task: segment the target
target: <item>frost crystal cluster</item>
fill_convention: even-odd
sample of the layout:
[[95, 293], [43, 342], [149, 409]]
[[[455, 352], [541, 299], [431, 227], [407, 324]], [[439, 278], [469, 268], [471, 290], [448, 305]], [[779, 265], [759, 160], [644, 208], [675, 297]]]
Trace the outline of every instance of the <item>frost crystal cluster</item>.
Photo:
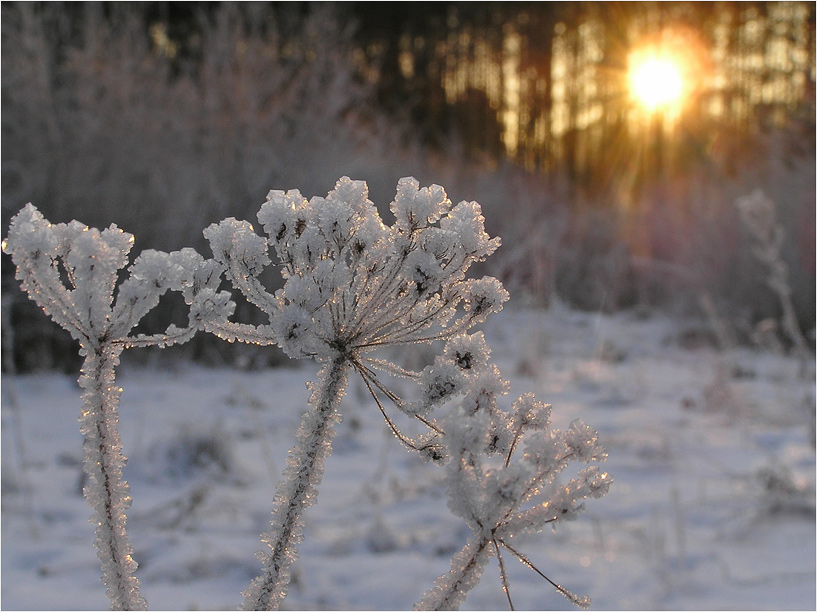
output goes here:
[[[498, 279], [466, 277], [471, 266], [492, 254], [501, 242], [487, 235], [479, 204], [470, 201], [453, 205], [439, 185], [421, 188], [415, 178], [400, 179], [390, 210], [396, 220], [387, 227], [369, 198], [366, 183], [342, 177], [328, 195], [307, 200], [297, 191], [271, 191], [257, 216], [266, 236], [259, 235], [250, 223], [229, 218], [204, 229], [215, 259], [206, 260], [191, 249], [168, 254], [148, 250], [135, 260], [113, 299], [118, 274], [127, 264], [133, 237], [113, 226], [101, 232], [77, 223], [50, 225], [31, 204], [14, 217], [4, 250], [12, 255], [25, 291], [77, 339], [86, 358], [80, 383], [85, 390], [82, 429], [86, 437], [86, 466], [91, 482], [86, 491], [97, 525], [97, 544], [112, 608], [145, 608], [125, 531], [124, 511], [130, 501], [121, 474], [124, 459], [116, 427], [119, 390], [113, 374], [123, 348], [184, 342], [201, 328], [229, 341], [281, 346], [291, 357], [316, 359], [321, 366], [284, 473], [274, 495], [270, 532], [263, 534], [262, 571], [244, 593], [243, 609], [278, 609], [286, 595], [303, 530], [303, 512], [316, 501], [350, 373], [359, 374], [391, 431], [407, 448], [442, 466], [450, 510], [466, 522], [472, 535], [451, 561], [451, 571], [441, 577], [417, 604], [417, 609], [455, 609], [462, 603], [492, 555], [497, 555], [502, 586], [513, 609], [502, 550], [506, 551], [549, 581], [510, 541], [516, 536], [576, 517], [586, 498], [604, 496], [612, 480], [594, 464], [606, 458], [595, 431], [577, 419], [564, 433], [549, 428], [550, 407], [525, 394], [506, 411], [498, 402], [509, 392], [481, 332], [469, 332], [509, 298]], [[184, 330], [171, 326], [164, 334], [131, 336], [130, 332], [168, 289], [180, 291], [190, 307], [189, 324]], [[377, 348], [436, 342], [442, 347], [431, 365], [413, 372], [374, 354]], [[218, 291], [222, 271], [236, 290], [268, 316], [267, 324], [253, 325], [229, 321], [235, 307], [227, 293]], [[387, 403], [425, 430], [420, 436], [408, 436], [388, 413]], [[271, 293], [260, 278], [271, 264], [283, 274], [284, 287]], [[572, 460], [591, 464], [565, 484], [556, 478]], [[402, 398], [385, 382], [396, 377], [409, 382]], [[586, 606], [590, 600], [551, 583], [576, 605]]]
[[[297, 191], [271, 191], [257, 216], [269, 238], [258, 236], [250, 223], [229, 218], [204, 230], [216, 260], [225, 265], [229, 279], [248, 300], [270, 316], [270, 326], [256, 328], [232, 323], [213, 329], [226, 339], [279, 344], [291, 357], [312, 357], [322, 361], [340, 357], [360, 362], [364, 354], [379, 346], [426, 342], [466, 330], [500, 308], [509, 297], [496, 278], [464, 279], [471, 264], [484, 259], [499, 246], [499, 240], [487, 237], [478, 203], [462, 202], [453, 208], [441, 186], [421, 188], [414, 178], [401, 179], [391, 209], [397, 220], [391, 228], [384, 225], [374, 205], [368, 200], [366, 183], [343, 177], [326, 198], [314, 197], [308, 201]], [[258, 276], [271, 262], [267, 249], [273, 249], [286, 285], [273, 295], [266, 291]], [[465, 307], [461, 313], [455, 307], [462, 302]]]
[[[417, 605], [416, 609], [457, 609], [470, 589], [478, 582], [486, 563], [492, 555], [497, 554], [502, 584], [512, 610], [513, 605], [501, 551], [502, 547], [554, 585], [569, 600], [582, 607], [589, 606], [590, 598], [576, 596], [542, 574], [527, 557], [510, 544], [513, 537], [524, 533], [539, 532], [547, 525], [562, 520], [572, 520], [584, 507], [583, 498], [605, 496], [613, 479], [606, 473], [601, 473], [596, 465], [584, 469], [566, 484], [556, 485], [554, 480], [571, 461], [596, 462], [606, 460], [606, 452], [598, 443], [598, 434], [580, 420], [574, 421], [566, 432], [550, 429], [550, 406], [537, 401], [531, 393], [521, 396], [514, 402], [511, 412], [504, 412], [498, 407], [497, 398], [507, 393], [507, 386], [496, 367], [487, 362], [489, 350], [480, 333], [452, 338], [447, 344], [443, 354], [428, 371], [427, 389], [447, 389], [446, 396], [459, 395], [461, 400], [440, 420], [449, 458], [446, 479], [450, 510], [467, 522], [472, 534], [462, 550], [452, 558], [450, 573], [440, 577]], [[520, 447], [522, 452], [515, 461], [512, 456]]]
[[[396, 221], [387, 228], [369, 197], [366, 184], [343, 177], [326, 197], [303, 198], [299, 191], [271, 191], [257, 216], [268, 237], [258, 236], [250, 223], [229, 218], [204, 230], [216, 260], [225, 266], [228, 278], [245, 297], [269, 316], [269, 325], [257, 326], [215, 321], [207, 328], [225, 339], [279, 345], [292, 357], [311, 357], [325, 363], [312, 399], [313, 411], [307, 413], [298, 434], [299, 444], [291, 451], [286, 474], [276, 494], [271, 531], [263, 537], [271, 551], [263, 554], [264, 572], [245, 593], [246, 608], [276, 608], [285, 595], [302, 528], [301, 510], [315, 501], [325, 459], [329, 455], [339, 401], [345, 389], [347, 369], [354, 368], [373, 392], [373, 385], [388, 393], [379, 383], [374, 370], [394, 371], [397, 367], [368, 355], [378, 347], [425, 342], [448, 338], [467, 330], [500, 308], [509, 297], [496, 278], [466, 279], [469, 266], [491, 254], [500, 244], [486, 235], [481, 209], [474, 201], [453, 206], [442, 187], [421, 188], [414, 178], [400, 179], [391, 209]], [[273, 250], [286, 284], [273, 295], [266, 290], [258, 276], [272, 262], [268, 250]], [[421, 441], [422, 448], [433, 454], [439, 445]], [[387, 417], [395, 432], [412, 448], [420, 448], [400, 433]], [[418, 417], [429, 410], [415, 409]]]

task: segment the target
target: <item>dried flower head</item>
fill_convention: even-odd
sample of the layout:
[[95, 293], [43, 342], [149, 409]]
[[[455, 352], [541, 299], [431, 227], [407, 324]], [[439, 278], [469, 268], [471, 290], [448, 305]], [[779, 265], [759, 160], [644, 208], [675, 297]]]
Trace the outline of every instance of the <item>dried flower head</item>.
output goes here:
[[[375, 206], [369, 201], [366, 183], [342, 177], [326, 197], [303, 198], [299, 191], [271, 191], [257, 216], [269, 238], [258, 236], [249, 223], [227, 219], [204, 230], [217, 260], [226, 266], [228, 276], [247, 299], [269, 315], [271, 325], [252, 329], [232, 323], [214, 327], [213, 331], [225, 337], [251, 342], [279, 344], [290, 356], [326, 360], [340, 353], [360, 360], [363, 354], [379, 346], [425, 342], [460, 334], [499, 309], [509, 296], [495, 278], [465, 279], [471, 264], [483, 260], [499, 246], [499, 239], [487, 236], [479, 204], [464, 201], [453, 207], [441, 186], [421, 188], [414, 178], [400, 179], [391, 209], [396, 220], [391, 228], [384, 225]], [[273, 250], [286, 285], [274, 294], [267, 292], [257, 277], [271, 262], [268, 250]]]

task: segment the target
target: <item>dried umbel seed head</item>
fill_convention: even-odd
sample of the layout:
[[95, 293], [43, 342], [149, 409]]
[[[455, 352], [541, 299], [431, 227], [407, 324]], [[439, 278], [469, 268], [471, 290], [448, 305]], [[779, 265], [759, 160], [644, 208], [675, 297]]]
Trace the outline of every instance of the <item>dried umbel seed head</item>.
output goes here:
[[[475, 202], [463, 202], [453, 207], [441, 186], [421, 188], [414, 178], [400, 179], [391, 209], [397, 219], [392, 227], [384, 225], [375, 206], [369, 201], [366, 183], [342, 177], [327, 195], [306, 200], [298, 191], [271, 191], [257, 216], [269, 238], [258, 237], [249, 223], [227, 219], [204, 230], [217, 260], [227, 267], [228, 276], [247, 299], [269, 314], [271, 326], [263, 332], [243, 335], [240, 328], [232, 328], [236, 339], [278, 343], [290, 356], [329, 359], [340, 350], [350, 355], [360, 355], [378, 346], [414, 343], [449, 338], [466, 330], [500, 309], [509, 296], [495, 278], [465, 279], [471, 264], [483, 260], [499, 246], [499, 239], [487, 236], [480, 208]], [[273, 251], [286, 285], [273, 295], [264, 289], [257, 277], [272, 260], [268, 251]], [[217, 331], [230, 335], [229, 325]]]
[[[135, 237], [113, 225], [101, 231], [76, 221], [65, 224], [51, 224], [32, 204], [28, 204], [13, 218], [3, 247], [17, 266], [17, 277], [26, 291], [56, 322], [71, 333], [83, 346], [95, 348], [104, 340], [124, 347], [173, 344], [189, 340], [207, 321], [224, 319], [232, 314], [234, 306], [228, 293], [218, 291], [221, 268], [214, 260], [206, 260], [193, 249], [187, 248], [170, 253], [152, 250], [143, 251], [129, 267], [129, 255]], [[168, 290], [181, 292], [190, 309], [188, 327], [183, 330], [171, 325], [163, 334], [129, 336], [132, 330]], [[120, 272], [126, 268], [129, 276], [117, 286]]]

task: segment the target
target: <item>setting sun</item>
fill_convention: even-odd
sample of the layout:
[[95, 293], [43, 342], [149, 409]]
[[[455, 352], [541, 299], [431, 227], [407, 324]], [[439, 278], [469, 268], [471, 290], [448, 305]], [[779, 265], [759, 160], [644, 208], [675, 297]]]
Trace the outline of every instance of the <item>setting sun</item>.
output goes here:
[[630, 62], [629, 77], [631, 96], [648, 111], [668, 110], [680, 104], [684, 91], [684, 85], [680, 67], [672, 57], [656, 55], [643, 55]]

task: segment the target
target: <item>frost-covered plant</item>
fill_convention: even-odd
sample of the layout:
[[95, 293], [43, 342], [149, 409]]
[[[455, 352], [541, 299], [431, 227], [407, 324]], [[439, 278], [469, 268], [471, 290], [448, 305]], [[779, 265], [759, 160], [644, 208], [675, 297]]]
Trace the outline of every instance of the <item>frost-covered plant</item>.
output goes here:
[[788, 276], [788, 267], [781, 254], [781, 248], [785, 239], [785, 231], [781, 224], [776, 221], [775, 204], [762, 190], [757, 189], [749, 195], [738, 198], [736, 204], [742, 220], [754, 239], [753, 251], [758, 260], [768, 268], [767, 283], [777, 295], [782, 311], [782, 326], [792, 343], [799, 358], [804, 362], [810, 358], [811, 352], [798, 324], [792, 298], [792, 291]]
[[[495, 278], [470, 279], [465, 276], [473, 263], [486, 259], [500, 244], [486, 234], [479, 204], [472, 202], [451, 203], [441, 186], [421, 188], [414, 178], [401, 179], [391, 209], [396, 222], [387, 227], [368, 198], [366, 184], [343, 177], [325, 198], [304, 199], [298, 191], [271, 191], [257, 216], [269, 238], [260, 237], [249, 223], [229, 218], [204, 230], [216, 260], [206, 260], [190, 248], [170, 254], [146, 250], [128, 267], [129, 277], [117, 285], [118, 276], [127, 264], [133, 237], [113, 226], [101, 232], [76, 222], [52, 225], [29, 203], [13, 220], [3, 249], [13, 257], [24, 290], [78, 341], [85, 361], [79, 383], [84, 388], [82, 422], [89, 485], [85, 489], [97, 528], [96, 543], [113, 609], [144, 609], [125, 528], [128, 488], [121, 478], [124, 459], [116, 423], [120, 390], [114, 372], [124, 348], [181, 343], [203, 328], [226, 340], [279, 345], [292, 357], [316, 359], [322, 365], [286, 468], [274, 498], [271, 531], [261, 537], [270, 550], [260, 554], [263, 570], [244, 593], [246, 609], [276, 609], [285, 597], [303, 529], [303, 510], [315, 502], [350, 371], [359, 373], [391, 430], [407, 448], [445, 466], [450, 510], [465, 520], [473, 533], [463, 549], [452, 559], [450, 572], [440, 578], [417, 605], [418, 609], [456, 609], [479, 579], [490, 556], [497, 555], [502, 585], [513, 609], [501, 548], [549, 580], [509, 542], [512, 537], [576, 516], [585, 497], [605, 495], [612, 479], [593, 465], [562, 486], [554, 478], [572, 461], [597, 462], [606, 458], [595, 431], [576, 420], [564, 434], [549, 428], [550, 407], [525, 394], [506, 413], [497, 403], [508, 391], [481, 332], [466, 333], [509, 299], [506, 291]], [[170, 327], [162, 334], [130, 336], [132, 330], [168, 289], [181, 292], [191, 311], [187, 328]], [[377, 348], [444, 341], [442, 352], [419, 373], [372, 355]], [[235, 306], [226, 292], [217, 292], [221, 270], [245, 297], [269, 316], [269, 324], [256, 326], [228, 321]], [[381, 396], [428, 430], [417, 437], [407, 436], [385, 410]], [[271, 248], [286, 284], [271, 294], [258, 277], [271, 262]], [[417, 391], [409, 402], [384, 383], [386, 375], [416, 382]], [[582, 607], [590, 602], [551, 582], [561, 593]]]
[[[499, 562], [501, 581], [511, 609], [513, 604], [501, 549], [505, 549], [548, 581], [573, 603], [585, 608], [591, 603], [587, 596], [579, 597], [552, 581], [509, 542], [522, 533], [539, 532], [547, 525], [562, 520], [572, 520], [584, 507], [582, 500], [587, 497], [602, 497], [607, 491], [613, 479], [594, 465], [583, 470], [566, 484], [554, 485], [555, 478], [571, 461], [596, 462], [606, 460], [606, 452], [598, 444], [598, 434], [577, 418], [565, 432], [551, 429], [549, 419], [551, 407], [536, 400], [532, 394], [523, 395], [514, 402], [511, 413], [501, 411], [496, 400], [509, 390], [497, 368], [488, 361], [490, 351], [481, 334], [456, 336], [448, 342], [442, 356], [424, 371], [427, 392], [446, 388], [445, 399], [460, 395], [461, 399], [439, 422], [448, 458], [446, 481], [450, 510], [466, 521], [472, 533], [462, 550], [452, 558], [450, 572], [440, 577], [417, 605], [416, 609], [458, 609], [469, 591], [479, 580], [487, 561], [496, 553]], [[522, 448], [521, 457], [512, 457], [518, 448]]]
[[[396, 219], [391, 227], [385, 226], [368, 196], [366, 183], [342, 177], [326, 198], [315, 197], [308, 201], [297, 191], [271, 191], [257, 216], [269, 239], [257, 235], [249, 223], [229, 218], [204, 230], [217, 261], [225, 266], [226, 274], [241, 293], [269, 316], [270, 325], [254, 326], [229, 322], [211, 323], [206, 327], [226, 340], [280, 345], [291, 357], [310, 357], [323, 364], [310, 400], [312, 410], [305, 414], [275, 498], [271, 531], [262, 537], [271, 550], [261, 555], [264, 571], [246, 590], [244, 606], [249, 609], [274, 609], [285, 597], [303, 526], [302, 510], [314, 503], [338, 419], [338, 406], [346, 388], [348, 371], [354, 368], [370, 387], [381, 387], [374, 371], [396, 372], [399, 368], [369, 355], [377, 347], [411, 344], [449, 338], [467, 330], [499, 309], [508, 296], [496, 278], [466, 279], [468, 267], [490, 255], [500, 244], [485, 233], [480, 207], [476, 202], [462, 202], [453, 207], [441, 186], [421, 188], [414, 178], [401, 179], [391, 209]], [[258, 276], [271, 261], [267, 250], [273, 249], [286, 285], [273, 295], [265, 289]], [[434, 456], [441, 446], [432, 439], [412, 441], [386, 419], [405, 444]], [[414, 414], [423, 421], [422, 409]]]
[[[57, 323], [67, 330], [79, 343], [84, 360], [78, 383], [84, 390], [80, 422], [84, 440], [84, 469], [89, 479], [83, 493], [94, 511], [90, 521], [96, 525], [95, 543], [112, 609], [146, 609], [146, 603], [139, 590], [139, 582], [134, 573], [136, 569], [126, 531], [125, 511], [130, 504], [129, 487], [122, 477], [125, 460], [118, 428], [118, 404], [122, 390], [116, 385], [115, 372], [122, 351], [127, 347], [158, 345], [162, 347], [188, 341], [208, 318], [230, 316], [234, 305], [226, 292], [216, 293], [220, 270], [215, 262], [205, 260], [191, 248], [167, 254], [151, 250], [143, 252], [128, 269], [129, 277], [120, 283], [114, 297], [119, 272], [126, 266], [134, 237], [113, 225], [102, 231], [74, 221], [67, 224], [50, 224], [33, 205], [28, 204], [12, 220], [3, 249], [17, 265], [17, 278], [32, 299]], [[180, 291], [190, 308], [188, 327], [181, 328], [171, 325], [164, 333], [130, 336], [131, 331], [168, 290]]]
[[[470, 265], [490, 255], [500, 243], [486, 234], [479, 204], [465, 201], [453, 207], [441, 186], [420, 189], [414, 178], [400, 179], [391, 209], [396, 222], [386, 227], [368, 197], [366, 184], [343, 177], [325, 198], [304, 199], [298, 191], [271, 191], [257, 216], [269, 238], [260, 237], [249, 223], [229, 218], [204, 230], [215, 256], [236, 288], [269, 316], [270, 324], [259, 327], [225, 321], [209, 322], [206, 328], [228, 340], [280, 345], [291, 357], [312, 357], [323, 364], [298, 434], [298, 445], [291, 450], [286, 471], [275, 497], [271, 531], [262, 537], [270, 550], [260, 555], [264, 570], [245, 592], [245, 609], [276, 609], [285, 596], [303, 527], [302, 510], [315, 501], [350, 369], [361, 376], [391, 430], [406, 446], [432, 460], [450, 463], [448, 482], [451, 509], [468, 521], [474, 536], [452, 562], [452, 569], [417, 605], [422, 608], [455, 608], [477, 581], [488, 558], [502, 546], [533, 568], [531, 562], [507, 542], [516, 533], [539, 530], [547, 523], [572, 516], [585, 496], [605, 493], [611, 478], [592, 467], [542, 500], [540, 491], [573, 459], [593, 460], [604, 458], [593, 431], [576, 422], [566, 434], [548, 431], [547, 408], [530, 397], [519, 398], [511, 415], [498, 409], [496, 399], [508, 392], [481, 334], [467, 335], [468, 330], [501, 307], [508, 297], [499, 281], [489, 277], [476, 280], [465, 278]], [[430, 342], [447, 339], [442, 355], [421, 372], [412, 372], [370, 355], [378, 347]], [[422, 422], [429, 432], [414, 439], [404, 433], [388, 415], [377, 394], [384, 396], [405, 414]], [[376, 372], [413, 379], [420, 387], [419, 398], [408, 402], [389, 389]], [[271, 262], [268, 249], [273, 249], [286, 285], [273, 295], [266, 290], [258, 276]], [[483, 470], [483, 454], [504, 457], [504, 464], [493, 470]], [[440, 420], [433, 414], [461, 397], [459, 407]], [[511, 456], [528, 430], [521, 459], [511, 462]], [[556, 586], [575, 603], [586, 603]], [[507, 578], [501, 562], [503, 585], [507, 592]], [[533, 505], [523, 513], [522, 504]]]

